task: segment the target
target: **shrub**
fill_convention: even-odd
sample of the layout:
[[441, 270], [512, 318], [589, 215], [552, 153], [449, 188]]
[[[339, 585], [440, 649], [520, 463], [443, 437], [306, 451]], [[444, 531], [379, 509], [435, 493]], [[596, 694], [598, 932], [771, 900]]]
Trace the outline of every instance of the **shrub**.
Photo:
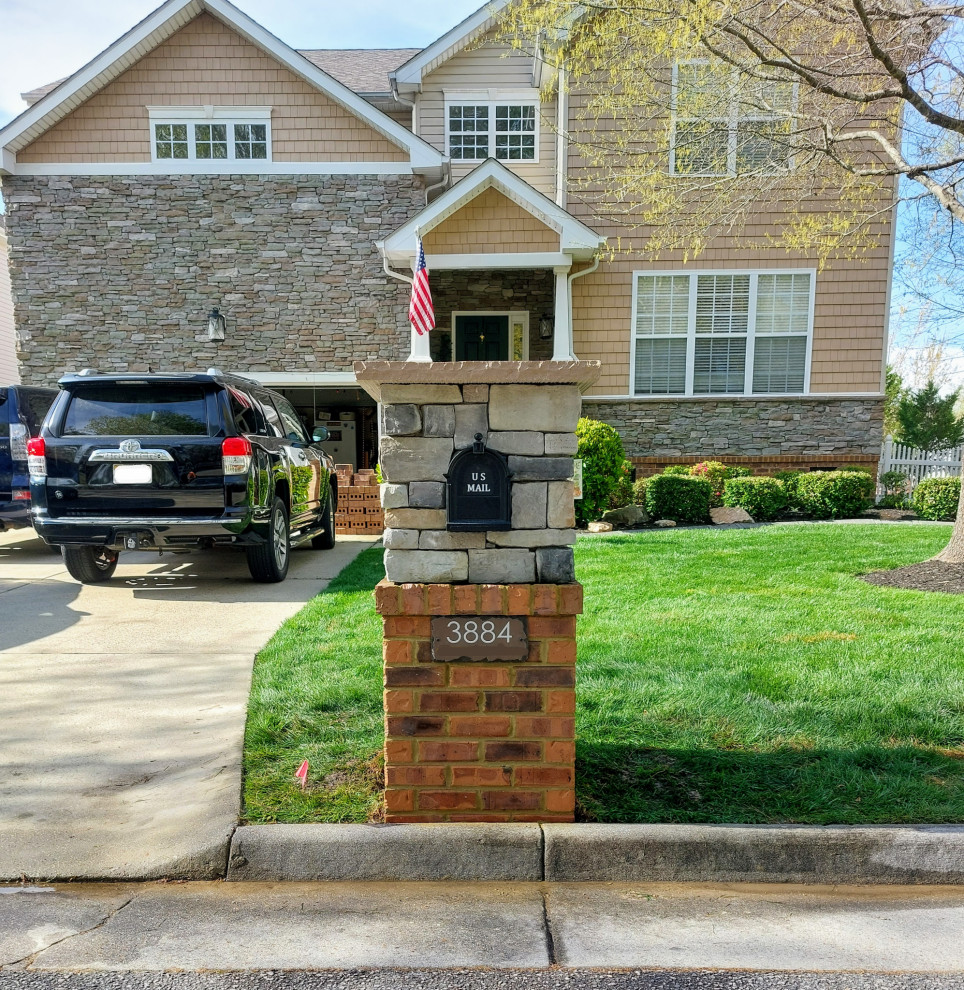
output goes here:
[[646, 490], [649, 478], [641, 478], [634, 482], [633, 487], [633, 504], [646, 508]]
[[612, 509], [624, 507], [633, 503], [633, 483], [631, 479], [631, 466], [627, 461], [623, 468], [624, 473], [617, 479], [609, 494], [607, 508]]
[[739, 477], [725, 480], [722, 503], [726, 506], [743, 508], [755, 521], [770, 521], [787, 509], [787, 496], [783, 484], [775, 478], [765, 477]]
[[922, 518], [930, 520], [944, 520], [953, 521], [956, 517], [961, 491], [961, 480], [957, 477], [947, 476], [925, 478], [918, 484], [913, 493], [912, 500], [915, 512]]
[[775, 473], [774, 476], [783, 485], [787, 501], [787, 508], [799, 508], [797, 489], [799, 478], [802, 476], [803, 472], [795, 470], [784, 470]]
[[797, 494], [799, 506], [812, 517], [820, 519], [856, 517], [870, 505], [875, 488], [872, 476], [862, 472], [829, 471], [825, 472], [801, 473], [797, 483]]
[[691, 465], [669, 465], [663, 469], [663, 474], [674, 476], [690, 476], [691, 472]]
[[902, 472], [896, 471], [889, 471], [880, 475], [879, 482], [884, 490], [883, 495], [876, 501], [879, 508], [902, 508], [908, 504], [908, 476]]
[[576, 430], [578, 441], [578, 457], [582, 459], [583, 469], [583, 498], [576, 501], [576, 519], [578, 524], [584, 526], [589, 522], [598, 519], [609, 507], [609, 499], [612, 489], [624, 475], [625, 457], [623, 445], [618, 432], [608, 424], [584, 417], [579, 419]]
[[669, 519], [682, 523], [702, 523], [708, 521], [713, 486], [707, 480], [690, 476], [682, 476], [663, 473], [648, 479], [646, 486], [646, 510], [655, 519]]
[[715, 461], [704, 461], [693, 465], [690, 469], [690, 475], [697, 477], [704, 478], [711, 483], [713, 492], [711, 506], [717, 507], [723, 504], [722, 499], [725, 481], [732, 478], [751, 476], [752, 471], [747, 468], [732, 466]]

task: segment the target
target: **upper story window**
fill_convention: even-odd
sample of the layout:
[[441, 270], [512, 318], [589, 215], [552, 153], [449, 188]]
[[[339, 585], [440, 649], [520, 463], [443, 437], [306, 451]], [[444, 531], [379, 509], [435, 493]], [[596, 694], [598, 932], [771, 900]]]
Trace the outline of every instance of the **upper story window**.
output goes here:
[[149, 107], [152, 135], [152, 157], [154, 161], [179, 160], [184, 161], [217, 162], [270, 160], [270, 108], [258, 107]]
[[679, 62], [673, 69], [673, 121], [670, 171], [674, 174], [697, 176], [718, 176], [787, 171], [791, 165], [791, 114], [795, 101], [794, 83], [751, 79], [739, 75], [735, 69], [704, 61]]
[[654, 274], [636, 273], [635, 282], [632, 383], [634, 395], [803, 394], [808, 391], [808, 360], [813, 318], [814, 273], [808, 269], [776, 272]]
[[446, 99], [446, 144], [450, 158], [457, 161], [480, 161], [490, 157], [503, 161], [538, 161], [538, 98], [522, 99], [510, 94], [498, 99], [477, 99], [471, 94], [464, 95], [452, 94]]

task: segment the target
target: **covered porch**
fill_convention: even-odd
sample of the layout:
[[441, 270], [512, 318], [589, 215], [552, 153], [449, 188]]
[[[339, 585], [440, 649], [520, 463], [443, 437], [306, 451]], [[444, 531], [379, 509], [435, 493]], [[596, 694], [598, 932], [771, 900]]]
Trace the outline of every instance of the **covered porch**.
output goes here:
[[436, 330], [422, 337], [411, 331], [411, 361], [573, 360], [571, 281], [595, 269], [606, 240], [495, 160], [489, 159], [379, 244], [386, 274], [410, 282], [415, 267], [417, 239], [422, 238], [435, 312]]

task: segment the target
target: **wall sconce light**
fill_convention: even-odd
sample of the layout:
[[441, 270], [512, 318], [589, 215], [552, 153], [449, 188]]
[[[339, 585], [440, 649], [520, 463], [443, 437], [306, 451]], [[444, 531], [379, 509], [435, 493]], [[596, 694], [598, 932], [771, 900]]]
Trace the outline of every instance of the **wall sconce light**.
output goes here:
[[221, 314], [218, 307], [214, 307], [208, 315], [208, 339], [212, 341], [223, 341], [225, 338], [226, 322], [224, 315]]
[[552, 339], [554, 328], [554, 318], [548, 314], [541, 317], [539, 326], [540, 328], [540, 339]]

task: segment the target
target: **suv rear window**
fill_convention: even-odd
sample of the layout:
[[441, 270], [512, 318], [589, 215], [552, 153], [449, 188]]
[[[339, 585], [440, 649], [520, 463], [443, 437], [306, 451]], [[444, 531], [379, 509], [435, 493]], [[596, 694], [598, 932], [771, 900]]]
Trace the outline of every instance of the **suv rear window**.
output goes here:
[[205, 389], [198, 385], [183, 385], [171, 383], [144, 385], [121, 383], [89, 386], [73, 392], [65, 416], [61, 436], [112, 436], [211, 435]]

